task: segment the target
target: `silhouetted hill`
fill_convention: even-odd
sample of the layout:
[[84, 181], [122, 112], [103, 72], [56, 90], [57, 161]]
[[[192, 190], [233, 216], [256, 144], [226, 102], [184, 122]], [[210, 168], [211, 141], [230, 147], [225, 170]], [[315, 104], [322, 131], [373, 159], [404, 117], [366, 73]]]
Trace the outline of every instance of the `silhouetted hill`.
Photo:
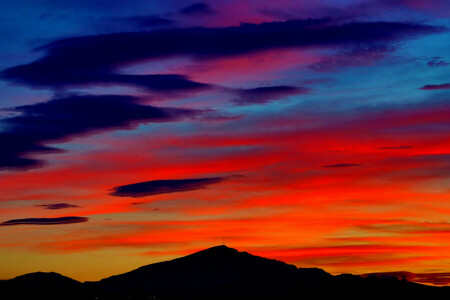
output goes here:
[[67, 287], [76, 287], [81, 285], [81, 283], [75, 280], [57, 273], [53, 272], [34, 272], [36, 273], [31, 273], [15, 277], [14, 279], [10, 280], [10, 283], [23, 285], [27, 285], [31, 288], [38, 287], [46, 287], [50, 285], [55, 285]]
[[318, 279], [332, 278], [331, 275], [319, 269], [299, 269], [295, 266], [280, 261], [263, 258], [223, 246], [217, 246], [180, 258], [165, 262], [148, 265], [127, 273], [106, 278], [97, 283], [93, 283], [90, 285], [102, 294], [112, 295], [119, 293], [133, 293], [137, 291], [174, 297], [182, 290], [184, 299], [194, 292], [196, 297], [209, 298], [220, 290], [220, 294], [236, 297], [233, 289], [242, 292], [248, 287], [262, 289], [268, 285], [280, 285], [292, 284], [300, 280], [308, 281]]
[[13, 279], [5, 281], [0, 284], [3, 295], [8, 295], [7, 299], [78, 299], [78, 296], [81, 295], [82, 283], [65, 276], [52, 272], [48, 273], [42, 272], [36, 272], [18, 276]]
[[[183, 300], [254, 299], [316, 299], [341, 298], [348, 299], [375, 298], [390, 299], [422, 297], [426, 299], [440, 298], [445, 299], [450, 297], [449, 289], [422, 285], [391, 277], [370, 276], [366, 278], [348, 274], [333, 276], [320, 269], [304, 269], [279, 261], [256, 256], [224, 246], [217, 246], [183, 257], [169, 261], [151, 264], [123, 274], [117, 275], [95, 282], [80, 283], [55, 273], [34, 273], [21, 276], [3, 283], [7, 288], [9, 299], [78, 299], [82, 300], [145, 299]], [[23, 289], [33, 290], [32, 297], [23, 298], [23, 294], [10, 294]]]

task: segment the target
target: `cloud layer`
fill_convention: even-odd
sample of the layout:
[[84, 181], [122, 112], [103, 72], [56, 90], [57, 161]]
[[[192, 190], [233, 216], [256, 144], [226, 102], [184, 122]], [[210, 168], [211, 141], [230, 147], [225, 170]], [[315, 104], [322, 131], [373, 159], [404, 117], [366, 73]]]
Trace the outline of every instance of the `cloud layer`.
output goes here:
[[163, 108], [138, 104], [138, 98], [130, 96], [109, 95], [105, 96], [71, 96], [64, 98], [54, 99], [47, 102], [21, 106], [9, 109], [10, 112], [18, 113], [19, 115], [1, 120], [0, 122], [5, 129], [0, 134], [0, 141], [4, 146], [0, 151], [0, 169], [24, 169], [41, 166], [42, 161], [28, 157], [32, 153], [45, 153], [58, 152], [58, 149], [46, 146], [47, 143], [63, 142], [76, 136], [96, 133], [108, 130], [131, 129], [140, 124], [151, 122], [169, 122], [178, 120], [184, 117], [192, 117], [199, 114], [199, 111], [189, 109]]
[[258, 24], [244, 24], [238, 27], [208, 28], [203, 27], [171, 29], [146, 32], [129, 32], [61, 39], [38, 48], [46, 53], [43, 57], [31, 63], [6, 69], [0, 74], [5, 80], [38, 87], [61, 87], [74, 85], [101, 84], [129, 84], [159, 91], [193, 90], [207, 87], [207, 85], [192, 81], [183, 76], [174, 74], [154, 75], [128, 75], [115, 72], [118, 67], [129, 63], [147, 59], [165, 58], [175, 56], [186, 56], [202, 59], [252, 53], [271, 49], [301, 47], [335, 47], [365, 43], [382, 42], [387, 43], [421, 34], [426, 34], [443, 31], [443, 27], [411, 23], [383, 22], [356, 22], [345, 24], [335, 24], [332, 19], [318, 19], [296, 20]]

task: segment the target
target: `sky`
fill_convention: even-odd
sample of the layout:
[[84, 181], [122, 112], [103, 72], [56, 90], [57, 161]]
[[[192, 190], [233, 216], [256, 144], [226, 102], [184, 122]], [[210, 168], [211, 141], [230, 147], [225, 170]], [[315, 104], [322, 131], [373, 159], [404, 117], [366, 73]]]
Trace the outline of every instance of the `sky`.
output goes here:
[[168, 260], [223, 243], [236, 249], [306, 267], [319, 267], [332, 274], [407, 271], [419, 274], [415, 280], [431, 284], [450, 284], [450, 53], [450, 2], [445, 0], [280, 0], [276, 1], [228, 0], [217, 1], [145, 0], [114, 1], [21, 0], [0, 2], [0, 280], [35, 271], [54, 271], [81, 281], [97, 280], [151, 263]]

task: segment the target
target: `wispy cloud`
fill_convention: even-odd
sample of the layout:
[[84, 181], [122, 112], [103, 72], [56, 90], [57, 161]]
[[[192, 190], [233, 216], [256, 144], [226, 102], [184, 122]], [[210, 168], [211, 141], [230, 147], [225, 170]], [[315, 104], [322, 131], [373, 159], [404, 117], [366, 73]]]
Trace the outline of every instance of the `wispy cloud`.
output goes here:
[[151, 122], [169, 122], [179, 120], [180, 118], [198, 115], [200, 111], [189, 109], [163, 108], [138, 104], [138, 98], [130, 96], [112, 95], [104, 96], [71, 96], [40, 103], [15, 107], [8, 110], [20, 114], [0, 121], [6, 128], [0, 135], [0, 141], [4, 146], [0, 151], [0, 169], [25, 169], [41, 166], [43, 162], [29, 157], [29, 153], [45, 153], [58, 152], [58, 149], [46, 146], [47, 143], [66, 140], [84, 134], [91, 134], [108, 130], [121, 129], [133, 129], [139, 124]]
[[361, 164], [349, 163], [340, 163], [338, 164], [325, 165], [321, 167], [328, 168], [341, 168], [352, 167], [356, 167], [361, 166]]
[[205, 188], [210, 185], [219, 183], [236, 176], [229, 177], [216, 177], [206, 178], [188, 179], [166, 180], [157, 180], [137, 183], [124, 185], [112, 188], [110, 195], [124, 197], [142, 197], [161, 194], [168, 193], [192, 191]]
[[67, 216], [69, 217], [49, 218], [34, 218], [16, 219], [5, 221], [1, 223], [0, 222], [0, 226], [4, 226], [25, 225], [54, 225], [71, 224], [76, 223], [87, 222], [89, 218], [83, 217]]
[[81, 208], [80, 206], [67, 203], [55, 203], [53, 204], [47, 204], [35, 205], [35, 207], [40, 207], [45, 209], [54, 210], [70, 208]]

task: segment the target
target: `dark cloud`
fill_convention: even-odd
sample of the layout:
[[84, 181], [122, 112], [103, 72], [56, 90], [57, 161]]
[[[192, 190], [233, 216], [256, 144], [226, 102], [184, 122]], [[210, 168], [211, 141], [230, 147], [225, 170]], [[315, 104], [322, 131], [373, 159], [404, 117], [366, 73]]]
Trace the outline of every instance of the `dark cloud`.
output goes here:
[[395, 48], [391, 46], [375, 44], [368, 44], [366, 45], [360, 45], [350, 50], [340, 53], [338, 53], [330, 57], [328, 57], [316, 63], [310, 65], [309, 68], [317, 72], [325, 72], [336, 71], [340, 70], [344, 68], [353, 67], [372, 65], [375, 61], [380, 60], [386, 57], [391, 53], [395, 51]]
[[450, 89], [450, 83], [444, 83], [446, 84], [430, 85], [426, 85], [420, 88], [422, 90], [439, 90]]
[[201, 189], [205, 188], [209, 185], [219, 183], [225, 181], [231, 177], [212, 177], [210, 178], [187, 179], [169, 180], [157, 180], [124, 185], [112, 188], [112, 192], [108, 194], [113, 196], [126, 197], [142, 197], [160, 194], [168, 193], [189, 191]]
[[241, 119], [245, 116], [243, 115], [237, 115], [229, 114], [210, 109], [205, 109], [198, 119], [203, 121], [214, 122], [223, 122], [237, 120]]
[[23, 169], [41, 166], [42, 162], [28, 157], [33, 153], [40, 153], [57, 152], [59, 149], [47, 147], [46, 143], [62, 142], [79, 135], [91, 134], [107, 130], [122, 129], [131, 129], [142, 123], [155, 122], [166, 122], [178, 120], [183, 117], [193, 117], [201, 112], [187, 109], [163, 108], [138, 104], [139, 99], [131, 96], [106, 95], [104, 96], [71, 96], [37, 104], [20, 106], [9, 110], [20, 115], [0, 120], [0, 124], [5, 129], [0, 134], [0, 169]]
[[333, 153], [337, 153], [348, 152], [357, 150], [359, 149], [344, 149], [340, 150], [330, 150], [327, 152]]
[[339, 168], [350, 167], [354, 167], [361, 166], [360, 164], [348, 163], [338, 163], [340, 164], [325, 165], [321, 167], [328, 168]]
[[271, 101], [290, 96], [310, 93], [311, 89], [303, 87], [283, 86], [270, 86], [268, 87], [262, 87], [250, 89], [243, 89], [236, 92], [237, 98], [232, 101], [237, 105], [242, 105], [240, 106], [255, 104], [263, 104]]
[[449, 65], [450, 65], [450, 63], [447, 62], [442, 59], [442, 57], [432, 57], [432, 59], [426, 64], [430, 67], [443, 67]]
[[214, 14], [214, 12], [207, 3], [198, 2], [188, 6], [180, 10], [180, 13], [186, 15], [207, 15]]
[[[189, 80], [186, 76], [174, 74], [136, 75], [117, 74], [96, 69], [86, 66], [82, 68], [78, 66], [74, 66], [72, 62], [54, 62], [50, 61], [33, 63], [8, 69], [0, 74], [4, 79], [11, 79], [16, 82], [34, 87], [45, 87], [60, 88], [73, 86], [114, 84], [123, 85], [130, 85], [145, 88], [151, 90], [162, 92], [199, 90], [208, 88], [208, 85]], [[82, 64], [82, 58], [73, 58], [76, 59], [81, 59], [80, 64]], [[99, 56], [100, 61], [103, 59]]]
[[409, 146], [395, 146], [391, 147], [386, 146], [382, 147], [378, 147], [373, 149], [380, 150], [395, 150], [410, 149], [414, 147]]
[[49, 204], [35, 205], [35, 207], [40, 207], [45, 209], [54, 210], [70, 208], [80, 208], [80, 206], [67, 203], [55, 203], [53, 204]]
[[51, 218], [34, 218], [16, 219], [7, 221], [0, 223], [0, 226], [27, 225], [53, 225], [70, 224], [83, 222], [87, 222], [89, 218], [83, 217], [67, 216], [69, 217]]
[[203, 59], [249, 53], [276, 48], [303, 47], [315, 46], [328, 47], [381, 43], [387, 43], [421, 34], [427, 34], [441, 31], [445, 28], [412, 23], [380, 22], [358, 22], [339, 25], [330, 23], [330, 19], [309, 19], [257, 24], [243, 24], [237, 27], [209, 28], [198, 27], [169, 29], [146, 32], [126, 32], [61, 39], [38, 48], [36, 50], [45, 51], [45, 56], [31, 63], [10, 68], [1, 72], [2, 79], [17, 83], [40, 87], [59, 88], [74, 85], [107, 84], [127, 84], [160, 91], [185, 90], [208, 88], [208, 85], [192, 81], [180, 75], [127, 75], [116, 72], [119, 67], [144, 60], [180, 55]]
[[130, 25], [134, 30], [150, 29], [174, 26], [176, 23], [174, 20], [163, 17], [156, 15], [151, 15], [149, 16], [139, 16], [119, 17], [111, 18], [108, 20], [119, 24], [120, 25]]

